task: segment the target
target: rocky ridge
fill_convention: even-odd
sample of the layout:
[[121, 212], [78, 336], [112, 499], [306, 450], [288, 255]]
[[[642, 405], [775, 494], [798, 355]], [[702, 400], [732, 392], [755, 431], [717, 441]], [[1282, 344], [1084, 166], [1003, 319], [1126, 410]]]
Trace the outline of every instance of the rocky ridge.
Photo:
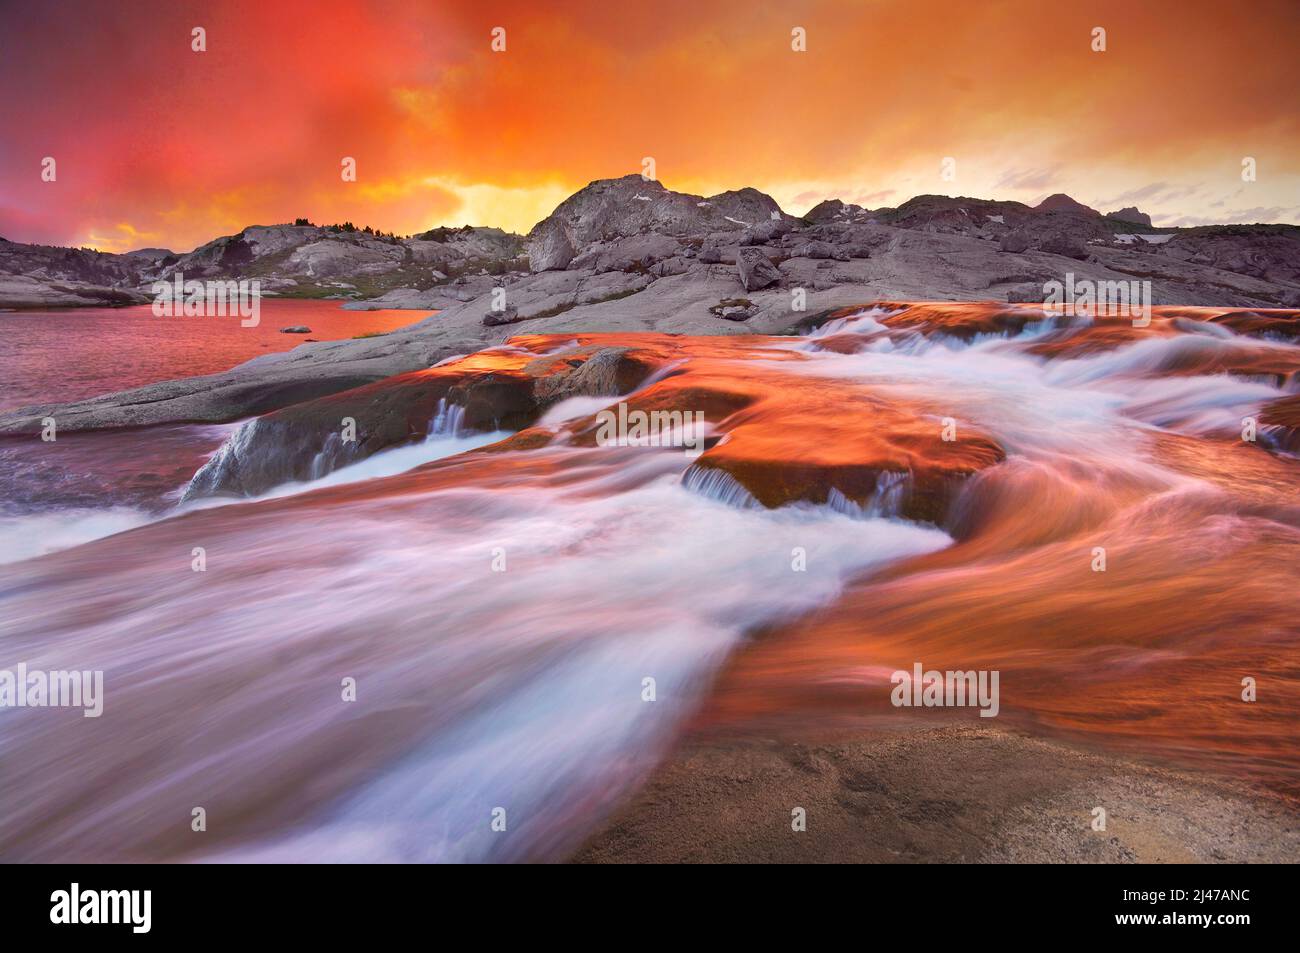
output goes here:
[[0, 243], [0, 307], [140, 302], [149, 282], [181, 272], [188, 278], [259, 278], [271, 293], [345, 298], [347, 309], [405, 308], [440, 312], [405, 329], [363, 340], [304, 343], [289, 353], [263, 356], [222, 374], [160, 384], [68, 405], [32, 408], [0, 417], [0, 432], [29, 431], [38, 418], [55, 412], [63, 426], [76, 429], [235, 419], [412, 371], [496, 344], [517, 333], [658, 332], [719, 335], [784, 333], [810, 314], [867, 301], [1039, 301], [1049, 280], [1150, 281], [1152, 303], [1268, 310], [1300, 305], [1300, 228], [1293, 226], [1220, 226], [1146, 234], [1142, 225], [1107, 217], [1062, 195], [1032, 208], [1020, 203], [921, 195], [895, 208], [869, 210], [837, 200], [824, 201], [801, 218], [788, 215], [769, 197], [751, 188], [704, 197], [679, 193], [635, 175], [592, 183], [569, 198], [524, 237], [488, 228], [437, 229], [404, 239], [342, 226], [255, 226], [178, 256], [157, 249], [124, 255]]

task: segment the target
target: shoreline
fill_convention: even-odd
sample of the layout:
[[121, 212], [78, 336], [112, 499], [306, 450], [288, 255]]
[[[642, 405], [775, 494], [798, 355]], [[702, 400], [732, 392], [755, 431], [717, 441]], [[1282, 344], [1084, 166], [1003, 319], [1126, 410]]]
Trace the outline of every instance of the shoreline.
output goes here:
[[[34, 305], [12, 304], [0, 306], [0, 313], [16, 313], [113, 310], [123, 310], [131, 308], [150, 307], [153, 301], [152, 297], [146, 296], [143, 300], [122, 302], [106, 301], [83, 301], [58, 304], [44, 304]], [[430, 311], [435, 309], [410, 305], [405, 306], [396, 304], [382, 308], [346, 308], [341, 306], [349, 303], [366, 304], [381, 299], [382, 295], [365, 298], [357, 298], [349, 296], [303, 294], [299, 295], [287, 294], [274, 291], [260, 292], [264, 300], [286, 301], [339, 302], [340, 310], [363, 313], [376, 310], [389, 310]]]
[[[834, 728], [787, 721], [746, 729], [716, 729], [687, 736], [640, 790], [569, 859], [574, 863], [1007, 863], [1293, 863], [1300, 859], [1300, 805], [1242, 782], [1191, 773], [1011, 730], [964, 723], [902, 724]], [[798, 806], [806, 810], [806, 831], [793, 832], [791, 811]], [[1092, 830], [1095, 807], [1106, 810], [1106, 831]]]

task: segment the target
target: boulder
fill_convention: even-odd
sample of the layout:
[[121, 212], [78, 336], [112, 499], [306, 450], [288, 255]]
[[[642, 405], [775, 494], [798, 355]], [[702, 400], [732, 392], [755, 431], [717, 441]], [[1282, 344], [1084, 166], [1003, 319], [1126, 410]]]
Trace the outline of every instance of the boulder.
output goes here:
[[743, 298], [724, 299], [709, 309], [712, 314], [725, 320], [736, 321], [745, 321], [757, 314], [759, 309], [751, 300]]
[[776, 283], [780, 280], [782, 274], [759, 247], [743, 247], [737, 251], [737, 269], [740, 282], [743, 288], [748, 291], [764, 288]]
[[770, 219], [756, 224], [749, 231], [753, 234], [755, 243], [766, 243], [782, 236], [790, 230], [788, 225], [782, 220], [774, 220]]
[[520, 320], [517, 308], [513, 306], [508, 306], [498, 311], [490, 311], [484, 314], [482, 321], [484, 326], [491, 327], [515, 323]]
[[565, 269], [575, 256], [576, 251], [567, 231], [561, 223], [553, 219], [548, 219], [539, 225], [530, 236], [528, 247], [528, 253], [531, 269], [533, 273]]
[[541, 408], [572, 397], [585, 396], [615, 396], [632, 392], [656, 369], [655, 365], [629, 347], [614, 346], [539, 357], [525, 366], [524, 371], [535, 379], [534, 398]]
[[1045, 239], [1040, 245], [1040, 250], [1047, 253], [1059, 255], [1078, 260], [1085, 260], [1090, 256], [1087, 248], [1078, 240], [1062, 234], [1058, 234]]
[[280, 333], [293, 334], [306, 334], [311, 333], [311, 329], [304, 325], [299, 325], [297, 326], [290, 326], [279, 329]]
[[1010, 253], [1022, 253], [1028, 251], [1030, 244], [1028, 234], [1021, 229], [1004, 234], [999, 242], [999, 251]]
[[835, 249], [828, 243], [821, 241], [809, 241], [797, 246], [792, 249], [791, 256], [813, 259], [830, 259], [835, 257]]

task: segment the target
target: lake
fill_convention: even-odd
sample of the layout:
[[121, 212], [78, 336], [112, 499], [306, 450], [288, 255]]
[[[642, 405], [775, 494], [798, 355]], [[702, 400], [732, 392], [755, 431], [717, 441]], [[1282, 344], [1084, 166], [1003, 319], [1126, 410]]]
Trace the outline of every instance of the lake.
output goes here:
[[[307, 340], [334, 340], [390, 331], [424, 320], [433, 312], [408, 310], [345, 311], [338, 300], [262, 299], [260, 325], [242, 328], [239, 317], [155, 317], [150, 306], [0, 312], [0, 377], [5, 383], [0, 395], [0, 411], [36, 404], [71, 401], [166, 380], [216, 373], [263, 354], [289, 350]], [[312, 328], [309, 334], [283, 334], [279, 328], [301, 325]]]

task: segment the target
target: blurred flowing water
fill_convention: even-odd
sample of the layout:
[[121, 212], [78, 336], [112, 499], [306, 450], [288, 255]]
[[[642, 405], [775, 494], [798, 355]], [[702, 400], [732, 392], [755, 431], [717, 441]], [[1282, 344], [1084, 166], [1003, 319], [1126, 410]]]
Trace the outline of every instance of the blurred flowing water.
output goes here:
[[[742, 725], [768, 716], [889, 714], [889, 671], [912, 666], [1001, 669], [1004, 716], [1014, 723], [1235, 774], [1287, 793], [1296, 790], [1295, 715], [1300, 706], [1295, 564], [1300, 552], [1297, 462], [1231, 441], [1242, 417], [1283, 392], [1278, 385], [1222, 374], [1166, 374], [1187, 344], [1175, 335], [1054, 361], [1032, 352], [1051, 320], [1006, 338], [883, 333], [885, 312], [871, 311], [803, 337], [737, 345], [735, 358], [689, 359], [674, 373], [767, 382], [775, 394], [848, 384], [984, 431], [1008, 450], [1007, 460], [968, 479], [943, 530], [839, 502], [768, 509], [746, 504], [730, 488], [683, 480], [691, 461], [673, 448], [595, 448], [557, 442], [540, 449], [465, 453], [502, 435], [466, 435], [455, 426], [305, 485], [278, 488], [263, 499], [175, 509], [176, 472], [128, 524], [115, 525], [111, 494], [95, 508], [94, 479], [121, 491], [112, 467], [68, 466], [86, 488], [67, 487], [70, 534], [0, 568], [0, 666], [105, 671], [105, 710], [98, 720], [62, 709], [0, 709], [0, 855], [7, 860], [562, 860], [645, 778], [683, 731], [706, 724]], [[827, 405], [833, 426], [870, 438], [873, 419]], [[1206, 336], [1193, 347], [1295, 349], [1292, 344]], [[547, 416], [549, 427], [600, 408], [586, 397]], [[1244, 674], [1268, 684], [1258, 704], [1234, 703]], [[215, 427], [204, 433], [198, 463], [230, 430]], [[190, 832], [193, 807], [207, 810], [208, 832]], [[1096, 545], [1108, 551], [1107, 573], [1089, 569]], [[191, 474], [197, 461], [154, 449]], [[191, 571], [193, 548], [203, 548], [207, 571]], [[344, 679], [355, 679], [357, 702], [342, 701]], [[808, 572], [791, 571], [794, 552], [805, 553]], [[506, 831], [490, 826], [503, 808]]]

